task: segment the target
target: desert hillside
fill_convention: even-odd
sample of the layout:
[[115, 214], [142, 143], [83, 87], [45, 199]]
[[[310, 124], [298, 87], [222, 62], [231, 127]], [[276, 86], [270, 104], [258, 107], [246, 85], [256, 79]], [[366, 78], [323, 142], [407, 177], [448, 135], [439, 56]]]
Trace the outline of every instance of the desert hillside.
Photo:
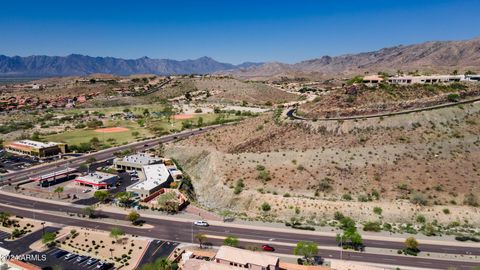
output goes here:
[[169, 145], [169, 154], [176, 158], [192, 176], [199, 202], [206, 207], [219, 211], [226, 208], [234, 209], [238, 214], [253, 218], [265, 218], [265, 212], [260, 209], [261, 203], [268, 202], [272, 207], [267, 216], [272, 219], [284, 221], [292, 217], [300, 217], [311, 222], [316, 222], [333, 217], [334, 212], [341, 211], [363, 221], [373, 219], [372, 207], [381, 206], [384, 211], [383, 220], [393, 222], [411, 222], [419, 213], [445, 224], [455, 221], [479, 223], [480, 217], [478, 208], [469, 206], [478, 204], [479, 185], [480, 137], [480, 103], [465, 105], [411, 114], [352, 121], [325, 121], [307, 122], [286, 120], [270, 114]]
[[316, 59], [306, 60], [295, 64], [267, 63], [262, 65], [222, 72], [231, 74], [237, 77], [247, 78], [266, 77], [295, 76], [313, 74], [319, 77], [326, 77], [334, 75], [347, 75], [383, 72], [395, 73], [399, 70], [412, 72], [419, 71], [432, 73], [449, 73], [455, 70], [462, 72], [469, 70], [480, 72], [480, 37], [475, 39], [460, 41], [434, 41], [404, 46], [400, 45], [395, 47], [385, 48], [375, 51], [353, 54], [348, 54], [337, 56], [324, 56]]
[[200, 78], [187, 78], [175, 79], [162, 90], [152, 95], [161, 98], [173, 98], [185, 95], [189, 93], [194, 100], [200, 100], [218, 102], [240, 102], [244, 101], [255, 104], [276, 103], [280, 103], [297, 100], [299, 96], [286, 92], [265, 84], [257, 82], [246, 82], [231, 78], [206, 77]]

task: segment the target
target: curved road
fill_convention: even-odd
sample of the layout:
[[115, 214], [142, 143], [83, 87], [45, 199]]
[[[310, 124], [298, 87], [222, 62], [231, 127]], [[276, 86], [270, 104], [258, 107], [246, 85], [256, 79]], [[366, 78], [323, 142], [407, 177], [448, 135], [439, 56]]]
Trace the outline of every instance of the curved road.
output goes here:
[[473, 103], [479, 101], [480, 101], [480, 97], [471, 99], [457, 102], [453, 103], [448, 103], [427, 107], [401, 111], [395, 112], [384, 113], [371, 115], [359, 115], [347, 117], [341, 117], [323, 118], [313, 119], [301, 117], [295, 115], [296, 108], [289, 109], [286, 114], [289, 117], [296, 120], [311, 121], [315, 120], [318, 121], [333, 121], [350, 120], [354, 120], [370, 118], [375, 118], [392, 116], [397, 115], [408, 114], [412, 113], [432, 110], [449, 107], [465, 104]]

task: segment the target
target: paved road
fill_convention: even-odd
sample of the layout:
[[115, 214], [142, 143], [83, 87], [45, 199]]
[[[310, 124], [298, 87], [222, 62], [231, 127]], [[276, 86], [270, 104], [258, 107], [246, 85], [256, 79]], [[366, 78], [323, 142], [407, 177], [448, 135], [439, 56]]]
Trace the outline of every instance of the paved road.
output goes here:
[[[360, 115], [340, 117], [322, 118], [316, 118], [315, 121], [333, 121], [350, 120], [370, 118], [388, 117], [389, 116], [399, 115], [432, 110], [449, 107], [472, 103], [480, 101], [480, 97], [461, 101], [458, 102], [441, 104], [422, 108], [390, 112], [368, 115]], [[312, 121], [313, 119], [301, 117], [296, 115], [296, 108], [292, 108], [287, 111], [286, 115], [291, 118], [297, 120]]]
[[79, 157], [75, 157], [67, 160], [61, 160], [35, 167], [28, 168], [21, 171], [13, 172], [3, 175], [4, 181], [0, 183], [0, 185], [22, 181], [28, 179], [28, 177], [32, 177], [52, 172], [61, 167], [69, 166], [70, 167], [77, 167], [88, 159], [93, 157], [98, 161], [107, 159], [112, 157], [115, 152], [131, 149], [134, 149], [140, 151], [151, 148], [160, 143], [164, 143], [188, 137], [206, 132], [219, 127], [221, 125], [216, 125], [194, 130], [181, 132], [176, 134], [168, 135], [153, 139], [133, 143], [121, 146], [111, 148], [93, 153], [83, 155]]
[[[149, 218], [141, 218], [150, 224], [155, 226], [151, 229], [118, 225], [125, 232], [136, 235], [163, 239], [168, 241], [185, 242], [195, 242], [193, 235], [200, 233], [223, 236], [231, 235], [243, 238], [259, 240], [267, 242], [271, 240], [281, 242], [295, 243], [300, 240], [316, 241], [320, 246], [337, 245], [332, 237], [317, 236], [279, 232], [228, 227], [228, 223], [224, 226], [211, 226], [207, 228], [200, 228], [193, 226], [191, 222], [172, 221]], [[447, 261], [431, 259], [373, 254], [345, 251], [342, 258], [358, 261], [381, 263], [396, 265], [425, 267], [445, 269], [451, 266], [460, 269], [470, 269], [479, 264], [471, 262]], [[113, 226], [96, 220], [80, 219], [43, 213], [35, 213], [36, 218], [56, 223], [105, 230], [110, 230]], [[17, 205], [23, 207], [31, 207], [33, 201], [3, 195], [0, 199], [0, 211], [5, 211], [28, 217], [33, 217], [33, 213], [29, 210], [10, 208], [9, 205]], [[459, 247], [435, 245], [420, 245], [423, 252], [444, 252], [460, 254], [471, 251], [473, 255], [480, 255], [480, 248]], [[82, 209], [69, 206], [60, 206], [42, 202], [35, 202], [35, 208], [52, 211], [67, 211], [71, 213], [80, 213]], [[376, 247], [397, 249], [403, 247], [402, 243], [386, 241], [365, 240], [366, 247]], [[327, 258], [340, 258], [340, 252], [333, 250], [320, 250], [319, 254]], [[277, 253], [293, 254], [290, 246], [277, 246]], [[114, 219], [125, 219], [124, 214], [102, 213]], [[259, 243], [242, 243], [242, 245], [259, 246]], [[221, 240], [211, 240], [214, 245], [220, 244]]]
[[[14, 241], [8, 241], [4, 240], [1, 242], [3, 242], [0, 246], [10, 250], [13, 255], [20, 255], [30, 251], [29, 246], [41, 238], [43, 234], [43, 230], [42, 229], [28, 235]], [[47, 226], [49, 227], [45, 227], [45, 232], [54, 232], [58, 230], [60, 228], [53, 227]]]

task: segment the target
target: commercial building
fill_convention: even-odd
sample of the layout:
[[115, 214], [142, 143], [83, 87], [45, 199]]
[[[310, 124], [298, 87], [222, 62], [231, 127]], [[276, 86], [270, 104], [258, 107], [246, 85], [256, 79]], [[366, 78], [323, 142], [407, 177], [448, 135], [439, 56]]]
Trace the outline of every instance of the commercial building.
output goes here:
[[47, 143], [30, 140], [22, 140], [6, 143], [4, 147], [7, 152], [20, 155], [25, 155], [33, 157], [44, 158], [49, 157], [60, 154], [65, 154], [68, 149], [66, 144], [62, 143], [49, 142]]
[[78, 184], [82, 186], [85, 186], [90, 187], [94, 189], [107, 189], [111, 187], [116, 186], [115, 185], [119, 178], [117, 175], [107, 173], [99, 172], [93, 172], [82, 176], [78, 176], [74, 181]]
[[142, 166], [142, 170], [139, 175], [143, 180], [130, 186], [128, 186], [126, 190], [133, 193], [137, 195], [142, 199], [147, 197], [153, 194], [157, 191], [164, 187], [167, 187], [171, 183], [173, 179], [170, 172], [164, 164], [155, 164], [153, 165], [146, 165]]
[[162, 158], [154, 156], [154, 155], [146, 153], [137, 153], [139, 154], [130, 155], [120, 158], [115, 159], [113, 163], [115, 169], [118, 170], [131, 170], [142, 171], [143, 166], [162, 163]]
[[277, 257], [258, 252], [227, 246], [221, 246], [218, 251], [214, 259], [216, 263], [232, 266], [240, 268], [258, 270], [276, 270], [280, 269], [279, 264], [279, 258]]
[[73, 168], [66, 168], [61, 170], [60, 170], [49, 173], [35, 177], [29, 178], [32, 180], [38, 183], [40, 186], [45, 187], [50, 186], [56, 184], [60, 181], [68, 180], [71, 175], [77, 171], [77, 169]]

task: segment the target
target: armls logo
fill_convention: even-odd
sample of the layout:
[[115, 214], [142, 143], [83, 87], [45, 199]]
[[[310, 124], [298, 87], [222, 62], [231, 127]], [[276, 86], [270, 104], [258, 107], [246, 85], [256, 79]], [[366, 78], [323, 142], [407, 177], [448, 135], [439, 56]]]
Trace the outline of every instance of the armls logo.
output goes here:
[[13, 259], [26, 262], [39, 261], [46, 261], [47, 257], [46, 254], [23, 254], [21, 255], [0, 255], [0, 261], [4, 261], [8, 260]]

